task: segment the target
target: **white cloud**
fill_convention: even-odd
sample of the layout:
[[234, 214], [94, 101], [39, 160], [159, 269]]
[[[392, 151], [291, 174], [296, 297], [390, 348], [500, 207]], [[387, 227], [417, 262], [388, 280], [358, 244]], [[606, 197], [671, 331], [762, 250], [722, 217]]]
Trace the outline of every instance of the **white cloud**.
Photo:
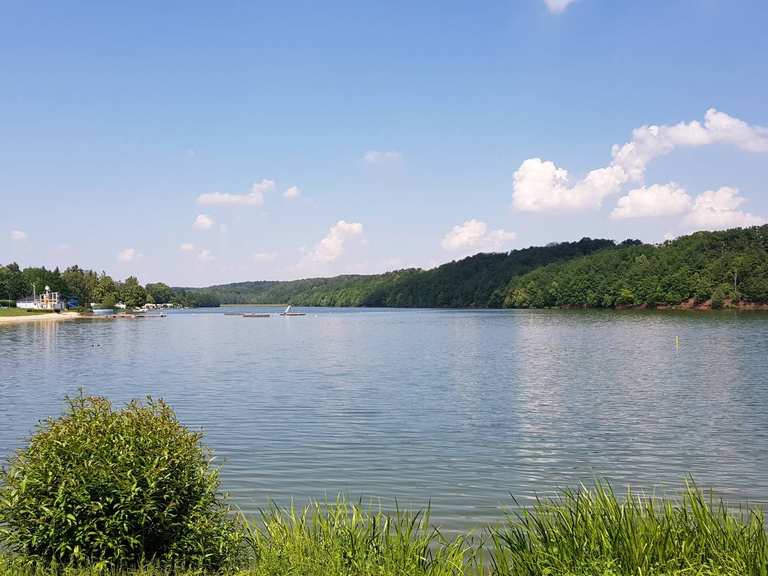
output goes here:
[[389, 162], [396, 162], [402, 160], [402, 153], [393, 150], [387, 151], [370, 150], [365, 153], [364, 158], [365, 162], [372, 164], [381, 164]]
[[678, 147], [696, 147], [725, 142], [745, 151], [758, 152], [768, 152], [768, 129], [758, 126], [752, 126], [713, 108], [706, 112], [703, 124], [697, 121], [673, 125], [643, 126], [634, 130], [631, 141], [611, 148], [613, 159], [608, 166], [590, 171], [585, 178], [574, 183], [569, 182], [568, 172], [549, 161], [533, 158], [524, 161], [515, 173], [513, 192], [513, 206], [518, 210], [535, 212], [592, 208], [599, 208], [606, 197], [620, 192], [627, 182], [642, 182], [648, 165], [654, 159], [669, 153]]
[[295, 186], [291, 186], [283, 192], [283, 197], [287, 199], [296, 199], [301, 195], [301, 191], [299, 187]]
[[186, 253], [191, 253], [195, 251], [195, 245], [191, 243], [182, 243], [179, 247], [179, 251]]
[[363, 227], [361, 223], [349, 223], [343, 220], [340, 220], [330, 228], [328, 233], [323, 239], [319, 241], [307, 256], [308, 260], [320, 263], [329, 263], [335, 261], [343, 254], [345, 243], [350, 239], [357, 237], [361, 237], [363, 232]]
[[126, 263], [131, 262], [141, 257], [141, 254], [134, 248], [126, 248], [118, 252], [117, 258], [121, 262]]
[[760, 225], [766, 223], [765, 219], [737, 209], [747, 200], [739, 195], [739, 190], [731, 187], [722, 187], [717, 190], [707, 191], [696, 197], [691, 210], [684, 220], [684, 225], [692, 229], [700, 230], [704, 229], [709, 230]]
[[277, 254], [273, 252], [269, 253], [256, 252], [251, 255], [252, 261], [258, 264], [272, 262], [276, 260]]
[[215, 224], [214, 220], [208, 216], [204, 214], [198, 214], [195, 220], [194, 226], [199, 229], [203, 230], [207, 230], [212, 228]]
[[513, 206], [518, 210], [535, 212], [557, 210], [595, 208], [599, 207], [605, 197], [619, 192], [627, 179], [625, 173], [619, 168], [611, 166], [594, 170], [588, 173], [584, 179], [571, 186], [567, 170], [557, 167], [552, 161], [545, 161], [538, 158], [532, 158], [524, 161], [514, 175]]
[[765, 219], [739, 209], [746, 201], [734, 187], [723, 187], [714, 191], [707, 191], [693, 198], [683, 189], [674, 183], [662, 185], [654, 185], [633, 190], [619, 200], [610, 216], [615, 219], [684, 215], [682, 222], [684, 228], [699, 230], [708, 230], [752, 226], [764, 223]]
[[215, 258], [209, 249], [202, 249], [197, 255], [197, 259], [201, 262], [207, 263], [215, 260]]
[[572, 4], [577, 0], [544, 0], [545, 3], [550, 12], [554, 14], [558, 14], [563, 12]]
[[241, 206], [261, 206], [264, 202], [264, 193], [271, 190], [276, 186], [273, 180], [264, 179], [260, 182], [254, 183], [251, 187], [250, 192], [243, 194], [235, 194], [215, 192], [202, 194], [197, 198], [197, 202], [202, 205], [218, 205]]
[[516, 238], [516, 234], [502, 229], [489, 231], [486, 223], [473, 219], [464, 222], [463, 224], [455, 226], [445, 235], [441, 242], [441, 246], [446, 250], [453, 251], [481, 250], [492, 251], [497, 251]]
[[674, 183], [659, 185], [653, 185], [632, 190], [618, 200], [617, 205], [611, 213], [611, 218], [618, 219], [679, 215], [689, 211], [692, 205], [692, 199], [683, 188]]
[[21, 230], [15, 229], [10, 231], [10, 238], [15, 241], [23, 241], [27, 239], [28, 238], [27, 234], [23, 231]]

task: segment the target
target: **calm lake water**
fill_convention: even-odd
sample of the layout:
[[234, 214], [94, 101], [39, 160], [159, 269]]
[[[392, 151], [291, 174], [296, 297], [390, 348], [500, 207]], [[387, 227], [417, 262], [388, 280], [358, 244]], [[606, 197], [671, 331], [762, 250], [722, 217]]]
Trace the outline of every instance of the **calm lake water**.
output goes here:
[[21, 445], [40, 418], [61, 413], [63, 397], [81, 388], [120, 402], [149, 394], [169, 400], [184, 423], [202, 430], [223, 464], [223, 485], [243, 510], [252, 514], [272, 500], [282, 503], [346, 496], [421, 507], [431, 501], [434, 520], [449, 530], [498, 521], [513, 495], [522, 501], [599, 477], [610, 479], [618, 490], [629, 484], [657, 493], [678, 491], [689, 472], [702, 486], [715, 488], [728, 499], [768, 502], [768, 315], [760, 313], [685, 313], [308, 309], [305, 317], [246, 318], [227, 316], [220, 309], [172, 312], [165, 318], [0, 326], [0, 456]]

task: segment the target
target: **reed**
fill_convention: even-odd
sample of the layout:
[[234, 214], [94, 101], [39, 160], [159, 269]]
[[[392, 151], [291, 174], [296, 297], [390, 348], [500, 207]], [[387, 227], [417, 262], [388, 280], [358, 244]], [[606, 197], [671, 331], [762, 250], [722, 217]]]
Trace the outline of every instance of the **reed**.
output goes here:
[[[756, 509], [734, 509], [688, 482], [680, 498], [659, 498], [631, 492], [619, 497], [607, 484], [598, 483], [592, 489], [567, 490], [557, 498], [539, 500], [534, 506], [509, 515], [503, 522], [480, 533], [448, 538], [435, 528], [430, 518], [430, 510], [384, 512], [341, 499], [328, 503], [316, 503], [304, 508], [274, 506], [262, 512], [260, 519], [244, 526], [245, 553], [238, 563], [218, 572], [240, 576], [529, 576], [768, 576], [768, 546], [763, 511]], [[25, 561], [24, 557], [0, 556], [0, 575], [17, 576], [124, 576], [194, 575], [207, 573], [148, 566], [128, 571], [119, 571], [93, 566], [66, 569], [60, 566], [45, 567]]]
[[576, 575], [627, 575], [640, 576], [663, 575], [696, 576], [723, 575], [768, 576], [768, 550], [763, 511], [743, 508], [733, 512], [722, 501], [706, 495], [690, 481], [679, 500], [648, 497], [630, 492], [621, 500], [607, 484], [599, 483], [591, 490], [566, 491], [556, 499], [538, 501], [534, 507], [511, 516], [503, 526], [490, 529], [492, 573], [499, 576], [528, 576], [549, 574]]

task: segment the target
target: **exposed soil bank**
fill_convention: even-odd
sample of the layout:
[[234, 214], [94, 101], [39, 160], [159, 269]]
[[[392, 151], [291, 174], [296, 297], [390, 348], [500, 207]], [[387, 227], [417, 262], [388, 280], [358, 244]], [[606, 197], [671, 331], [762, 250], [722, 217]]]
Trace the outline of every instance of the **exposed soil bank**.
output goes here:
[[624, 305], [616, 306], [616, 310], [634, 310], [645, 309], [668, 310], [700, 310], [704, 311], [711, 310], [747, 310], [768, 311], [768, 303], [737, 301], [725, 299], [719, 307], [713, 305], [712, 300], [708, 300], [698, 302], [692, 298], [677, 305], [659, 305], [655, 306], [641, 305]]

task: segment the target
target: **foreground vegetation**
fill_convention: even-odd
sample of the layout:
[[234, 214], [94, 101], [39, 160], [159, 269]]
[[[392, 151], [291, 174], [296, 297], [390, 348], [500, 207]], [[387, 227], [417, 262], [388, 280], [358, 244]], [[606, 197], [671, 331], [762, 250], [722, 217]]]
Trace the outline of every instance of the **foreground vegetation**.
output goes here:
[[736, 513], [690, 484], [679, 499], [662, 499], [630, 493], [618, 498], [606, 483], [565, 493], [558, 498], [544, 500], [476, 533], [447, 537], [431, 524], [429, 510], [384, 512], [341, 500], [300, 509], [272, 507], [250, 524], [236, 514], [219, 491], [218, 471], [211, 466], [212, 456], [200, 443], [201, 435], [187, 430], [163, 402], [133, 402], [117, 411], [103, 398], [82, 396], [69, 400], [64, 416], [42, 422], [27, 446], [11, 457], [0, 476], [0, 574], [18, 575], [173, 574], [238, 574], [254, 576], [450, 576], [473, 575], [514, 576], [768, 576], [768, 540], [762, 511], [744, 509]]
[[[273, 508], [265, 512], [259, 522], [244, 528], [243, 546], [238, 562], [223, 569], [223, 573], [256, 576], [302, 575], [307, 576], [458, 576], [462, 575], [515, 576], [762, 576], [768, 573], [768, 543], [761, 512], [730, 513], [721, 503], [710, 501], [696, 487], [688, 487], [680, 501], [645, 498], [630, 493], [619, 499], [607, 486], [598, 485], [592, 490], [569, 491], [558, 499], [540, 501], [535, 507], [512, 516], [499, 525], [471, 535], [448, 538], [431, 526], [428, 512], [397, 512], [386, 514], [343, 501], [327, 504], [315, 504], [303, 510]], [[106, 568], [91, 564], [69, 569], [70, 575], [135, 573], [148, 576], [169, 573], [170, 566], [147, 563], [142, 567], [130, 566]], [[15, 575], [49, 574], [60, 568], [33, 564], [23, 557], [6, 556], [0, 563], [0, 572]], [[205, 572], [188, 566], [189, 574]]]

